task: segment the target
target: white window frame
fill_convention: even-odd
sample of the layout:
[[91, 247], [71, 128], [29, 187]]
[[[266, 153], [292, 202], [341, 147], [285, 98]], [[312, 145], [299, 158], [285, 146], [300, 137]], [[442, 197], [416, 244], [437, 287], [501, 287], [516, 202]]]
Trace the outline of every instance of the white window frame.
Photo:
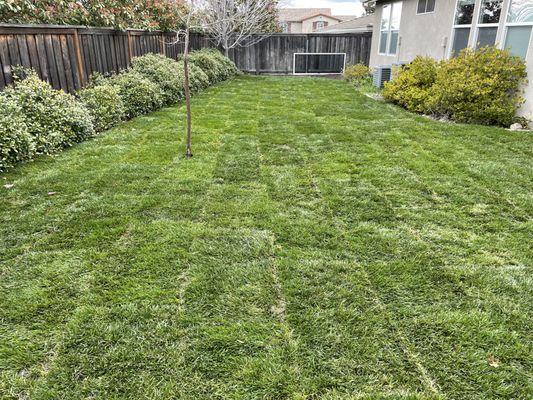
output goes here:
[[454, 7], [455, 7], [453, 15], [452, 30], [450, 37], [450, 40], [447, 57], [448, 59], [452, 58], [453, 54], [453, 49], [456, 29], [470, 29], [468, 44], [470, 43], [470, 39], [473, 33], [474, 27], [475, 27], [475, 23], [479, 15], [480, 5], [478, 4], [480, 0], [475, 0], [474, 15], [473, 13], [471, 24], [466, 24], [460, 25], [456, 24], [458, 5], [459, 0], [454, 0]]
[[[417, 10], [416, 15], [423, 15], [432, 14], [436, 11], [435, 10], [437, 4], [437, 0], [435, 0], [434, 7], [433, 11], [427, 11], [427, 6], [428, 0], [417, 0]], [[418, 6], [420, 2], [421, 1], [425, 1], [425, 12], [418, 12]]]
[[[383, 7], [382, 8], [381, 18], [379, 22], [379, 34], [378, 51], [378, 55], [387, 56], [393, 57], [398, 55], [399, 43], [399, 35], [401, 27], [401, 19], [403, 11], [403, 1], [395, 1], [387, 4], [390, 5], [389, 18], [388, 28], [385, 30], [382, 29]], [[402, 9], [400, 13], [400, 20], [398, 30], [397, 28], [398, 34], [398, 40], [395, 53], [390, 53], [390, 44], [392, 35], [391, 34], [394, 30], [391, 29], [392, 19], [393, 12], [395, 4], [401, 4]], [[381, 40], [383, 32], [387, 32], [387, 41], [385, 51], [386, 49], [385, 53], [381, 52]]]
[[[480, 23], [482, 8], [483, 4], [485, 0], [475, 0], [480, 2], [477, 8], [477, 17], [475, 23], [475, 29], [473, 35], [473, 44], [475, 49], [479, 48], [478, 47], [478, 41], [480, 28], [497, 28], [496, 40], [497, 41], [498, 36], [499, 28], [503, 18], [507, 16], [505, 12], [505, 7], [504, 9], [505, 1], [503, 0], [501, 1], [502, 7], [500, 15], [500, 19], [498, 23]], [[495, 42], [494, 46], [499, 46], [499, 43], [496, 41]], [[472, 36], [472, 30], [471, 33]]]
[[[526, 60], [529, 56], [533, 45], [533, 22], [508, 22], [508, 18], [510, 13], [512, 0], [508, 0], [504, 1], [500, 18], [500, 22], [497, 24], [483, 24], [479, 23], [480, 13], [481, 15], [482, 0], [476, 0], [476, 6], [471, 25], [458, 25], [455, 23], [457, 14], [457, 6], [458, 0], [455, 0], [455, 10], [454, 10], [452, 27], [447, 54], [448, 59], [452, 57], [453, 53], [453, 45], [455, 37], [455, 33], [456, 29], [466, 28], [470, 28], [469, 45], [472, 44], [477, 48], [477, 40], [479, 36], [479, 28], [488, 27], [498, 27], [498, 33], [497, 38], [500, 37], [500, 41], [494, 44], [501, 49], [505, 49], [505, 46], [509, 27], [520, 26], [531, 26], [532, 28], [529, 45], [526, 54]], [[504, 32], [499, 32], [501, 28]]]
[[529, 41], [529, 45], [526, 52], [525, 59], [526, 61], [529, 56], [529, 53], [531, 49], [533, 42], [533, 22], [508, 22], [508, 18], [511, 10], [512, 0], [509, 0], [504, 17], [505, 26], [504, 29], [504, 35], [502, 36], [502, 40], [500, 46], [501, 49], [505, 49], [505, 44], [507, 40], [508, 28], [518, 26], [531, 26], [532, 28], [530, 35]]
[[[314, 76], [321, 75], [342, 75], [346, 69], [347, 59], [347, 53], [335, 53], [313, 52], [305, 53], [301, 52], [293, 53], [293, 75], [299, 75], [303, 76], [308, 75]], [[338, 73], [302, 73], [296, 72], [296, 59], [298, 55], [343, 55], [343, 64], [342, 71]]]

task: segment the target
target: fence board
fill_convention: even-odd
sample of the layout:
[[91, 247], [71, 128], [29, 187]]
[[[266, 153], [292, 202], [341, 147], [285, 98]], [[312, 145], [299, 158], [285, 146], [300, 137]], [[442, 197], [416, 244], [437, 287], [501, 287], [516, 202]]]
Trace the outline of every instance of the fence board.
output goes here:
[[[0, 91], [12, 82], [12, 67], [22, 65], [34, 68], [40, 76], [55, 88], [73, 92], [84, 86], [93, 72], [108, 73], [116, 73], [131, 66], [131, 58], [149, 53], [159, 53], [173, 59], [179, 58], [185, 48], [183, 42], [176, 43], [175, 33], [150, 32], [138, 30], [118, 31], [111, 28], [88, 28], [84, 27], [35, 25], [18, 25], [0, 24]], [[274, 34], [263, 37], [255, 36], [249, 39], [250, 45], [229, 50], [229, 56], [243, 72], [288, 74], [293, 72], [294, 52], [342, 52], [347, 54], [347, 63], [369, 63], [371, 36], [370, 32], [352, 34]], [[190, 43], [191, 50], [217, 46], [208, 38], [200, 34], [191, 34]], [[330, 67], [327, 63], [320, 67]]]

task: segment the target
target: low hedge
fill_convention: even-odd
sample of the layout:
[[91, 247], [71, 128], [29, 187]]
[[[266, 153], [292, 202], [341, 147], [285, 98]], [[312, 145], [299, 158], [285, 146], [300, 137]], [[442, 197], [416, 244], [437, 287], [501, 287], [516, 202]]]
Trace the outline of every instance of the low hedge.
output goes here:
[[208, 78], [210, 84], [214, 84], [228, 79], [237, 74], [238, 70], [233, 62], [224, 56], [216, 49], [204, 49], [195, 51], [190, 54], [190, 62], [204, 71]]
[[[209, 76], [197, 65], [192, 62], [189, 66], [189, 85], [192, 92], [195, 93], [199, 92], [210, 86]], [[181, 71], [183, 71], [183, 61], [179, 61], [177, 64], [177, 68]]]
[[184, 98], [184, 72], [179, 69], [179, 65], [173, 60], [162, 55], [156, 54], [149, 54], [141, 57], [137, 57], [132, 60], [132, 69], [159, 86], [162, 92], [163, 104], [168, 105], [173, 104]]
[[16, 164], [31, 159], [35, 152], [35, 146], [28, 130], [22, 110], [15, 98], [1, 94], [0, 100], [0, 171], [4, 171]]
[[23, 70], [16, 79], [14, 86], [7, 88], [4, 95], [16, 102], [19, 106], [24, 117], [25, 123], [34, 143], [37, 154], [51, 154], [71, 145], [91, 137], [95, 134], [94, 129], [89, 111], [71, 95], [59, 90], [54, 90], [48, 83], [41, 80], [34, 71]]
[[162, 107], [164, 103], [162, 89], [157, 83], [153, 82], [134, 70], [128, 70], [110, 78], [110, 84], [116, 86], [125, 108], [125, 115], [128, 119], [148, 113]]
[[125, 116], [125, 108], [117, 86], [104, 82], [102, 84], [86, 88], [78, 92], [78, 96], [81, 102], [87, 109], [91, 115], [95, 131], [101, 132], [110, 128], [118, 124]]
[[[91, 137], [99, 132], [118, 124], [121, 120], [148, 113], [165, 105], [174, 103], [183, 98], [184, 88], [183, 62], [169, 59], [159, 55], [150, 54], [133, 59], [131, 69], [113, 76], [93, 75], [88, 87], [78, 92], [76, 97], [54, 89], [47, 83], [40, 80], [35, 72], [27, 69], [20, 70], [15, 84], [0, 94], [0, 172], [20, 162], [30, 160], [34, 154], [49, 154]], [[190, 74], [190, 86], [192, 92], [198, 92], [206, 88], [211, 84], [230, 78], [238, 72], [235, 65], [216, 50], [203, 50], [191, 53]], [[215, 67], [210, 71], [209, 66]]]
[[463, 50], [458, 57], [439, 62], [426, 58], [419, 57], [400, 71], [395, 79], [385, 84], [383, 95], [386, 100], [416, 112], [431, 114], [459, 122], [507, 126], [518, 120], [516, 114], [523, 101], [521, 87], [527, 77], [525, 63], [518, 57], [512, 56], [505, 50], [501, 50], [494, 47], [485, 47], [476, 51], [469, 49]]

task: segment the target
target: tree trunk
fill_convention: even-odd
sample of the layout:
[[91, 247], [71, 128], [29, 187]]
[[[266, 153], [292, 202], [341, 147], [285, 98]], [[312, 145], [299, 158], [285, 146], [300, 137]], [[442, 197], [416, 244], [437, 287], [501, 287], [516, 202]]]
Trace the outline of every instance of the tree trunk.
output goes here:
[[228, 38], [225, 38], [224, 41], [223, 45], [224, 51], [226, 57], [229, 58], [229, 47]]
[[193, 156], [192, 151], [191, 139], [192, 133], [192, 118], [190, 98], [189, 66], [189, 36], [190, 32], [187, 26], [185, 36], [184, 61], [184, 74], [185, 80], [184, 84], [187, 118], [187, 127], [186, 150], [186, 157], [189, 158]]

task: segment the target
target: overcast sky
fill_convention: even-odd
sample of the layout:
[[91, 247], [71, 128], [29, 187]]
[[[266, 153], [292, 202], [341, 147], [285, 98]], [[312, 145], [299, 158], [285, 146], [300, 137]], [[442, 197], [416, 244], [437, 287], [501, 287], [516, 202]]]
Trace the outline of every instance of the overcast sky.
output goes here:
[[345, 14], [346, 15], [362, 15], [364, 10], [359, 0], [285, 0], [284, 3], [289, 7], [302, 7], [311, 8], [309, 7], [331, 8], [333, 13], [339, 15]]

